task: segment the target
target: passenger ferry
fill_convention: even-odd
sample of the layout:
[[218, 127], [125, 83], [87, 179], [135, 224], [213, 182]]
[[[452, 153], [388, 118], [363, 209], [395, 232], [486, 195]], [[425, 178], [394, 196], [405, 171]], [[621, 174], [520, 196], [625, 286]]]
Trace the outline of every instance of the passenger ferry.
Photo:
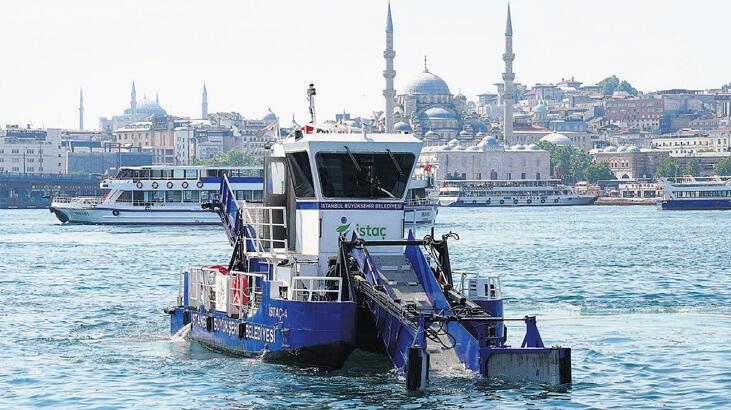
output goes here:
[[460, 207], [486, 207], [547, 206], [592, 205], [597, 199], [596, 195], [577, 193], [570, 187], [562, 185], [559, 179], [548, 179], [546, 180], [446, 180], [441, 182], [438, 199], [439, 206]]
[[218, 192], [223, 176], [227, 176], [238, 199], [253, 201], [261, 201], [263, 188], [263, 167], [213, 167], [191, 166], [143, 166], [121, 168], [115, 176], [101, 181], [100, 188], [110, 190], [104, 197], [54, 197], [49, 208], [62, 223], [103, 224], [159, 224], [190, 225], [220, 224], [220, 219], [214, 213], [201, 209], [201, 204], [209, 201], [211, 195]]
[[724, 210], [731, 209], [731, 176], [722, 176], [702, 177], [685, 176], [681, 177], [662, 178], [663, 185], [662, 196], [657, 202], [657, 206], [663, 210]]
[[[346, 134], [321, 132], [309, 124], [289, 137], [273, 145], [265, 163], [263, 204], [238, 199], [225, 175], [218, 196], [205, 205], [218, 213], [233, 249], [229, 262], [182, 268], [176, 305], [167, 308], [171, 333], [225, 353], [255, 357], [265, 361], [325, 369], [340, 369], [355, 348], [381, 352], [405, 379], [408, 390], [424, 389], [428, 384], [430, 367], [444, 362], [460, 365], [479, 378], [499, 378], [512, 382], [527, 381], [551, 385], [571, 383], [571, 348], [544, 346], [533, 315], [512, 319], [504, 317], [499, 277], [470, 277], [467, 285], [458, 289], [449, 260], [448, 242], [459, 239], [452, 231], [437, 238], [433, 233], [418, 241], [410, 231], [405, 239], [404, 204], [409, 179], [423, 142], [409, 134]], [[526, 333], [520, 348], [507, 345], [506, 324], [513, 320], [526, 325]], [[314, 88], [309, 86], [310, 110], [315, 125]]]

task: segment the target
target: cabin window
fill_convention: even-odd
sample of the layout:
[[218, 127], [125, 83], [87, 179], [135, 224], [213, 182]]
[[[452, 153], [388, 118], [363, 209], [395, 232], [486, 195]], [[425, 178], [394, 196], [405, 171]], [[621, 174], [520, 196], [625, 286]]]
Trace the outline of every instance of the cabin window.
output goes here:
[[186, 202], [199, 202], [199, 191], [191, 190], [185, 190], [187, 191], [183, 191], [183, 201]]
[[119, 196], [117, 199], [118, 202], [131, 202], [132, 198], [132, 191], [123, 191]]
[[294, 193], [297, 198], [314, 198], [315, 194], [314, 190], [312, 174], [309, 159], [307, 152], [296, 152], [298, 153], [287, 154], [286, 157], [289, 164], [289, 168], [294, 186]]
[[181, 169], [174, 169], [173, 172], [173, 178], [176, 179], [184, 179], [185, 177], [185, 170]]
[[156, 179], [158, 180], [163, 179], [163, 171], [160, 169], [152, 169], [151, 172], [151, 179]]
[[333, 198], [395, 199], [401, 199], [406, 189], [415, 156], [411, 153], [353, 153], [349, 151], [344, 153], [317, 153], [316, 160], [323, 196]]
[[164, 192], [166, 191], [153, 191], [152, 201], [161, 203], [164, 202]]
[[268, 164], [268, 168], [267, 187], [268, 193], [276, 195], [280, 195], [285, 193], [285, 182], [286, 178], [285, 173], [285, 166], [283, 162], [273, 161]]
[[186, 169], [185, 172], [185, 179], [193, 180], [198, 179], [197, 172], [197, 170], [195, 169]]
[[116, 177], [118, 179], [129, 179], [131, 178], [133, 174], [132, 170], [122, 168], [118, 173]]
[[182, 198], [182, 191], [176, 190], [172, 191], [165, 191], [166, 195], [166, 202], [173, 203], [177, 203], [181, 202]]

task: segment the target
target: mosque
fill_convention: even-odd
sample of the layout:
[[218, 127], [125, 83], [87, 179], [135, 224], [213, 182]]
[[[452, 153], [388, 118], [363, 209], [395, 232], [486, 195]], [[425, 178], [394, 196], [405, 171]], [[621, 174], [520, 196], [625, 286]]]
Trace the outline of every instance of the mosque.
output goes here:
[[[393, 48], [393, 23], [389, 2], [386, 29], [386, 49], [384, 53], [386, 68], [383, 73], [386, 83], [383, 93], [386, 100], [384, 113], [379, 119], [381, 128], [387, 132], [412, 133], [424, 141], [424, 148], [420, 157], [420, 164], [433, 164], [435, 176], [438, 180], [453, 179], [479, 180], [484, 179], [544, 179], [550, 177], [550, 154], [533, 143], [505, 146], [489, 133], [493, 130], [469, 107], [465, 96], [460, 94], [454, 96], [443, 79], [428, 70], [426, 58], [423, 70], [396, 92], [394, 85], [395, 71], [392, 66], [395, 55]], [[513, 106], [515, 89], [512, 65], [515, 56], [512, 51], [512, 19], [508, 5], [505, 38], [506, 49], [502, 57], [505, 63], [505, 71], [503, 75], [503, 132], [505, 141], [513, 141]], [[566, 144], [557, 133], [550, 136], [553, 143]]]

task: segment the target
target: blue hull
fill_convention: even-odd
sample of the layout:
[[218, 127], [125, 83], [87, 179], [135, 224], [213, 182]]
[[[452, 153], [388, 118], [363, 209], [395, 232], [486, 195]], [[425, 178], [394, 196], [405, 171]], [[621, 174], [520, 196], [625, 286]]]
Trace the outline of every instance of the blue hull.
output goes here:
[[[260, 358], [264, 361], [289, 364], [297, 366], [316, 367], [329, 370], [340, 368], [356, 345], [357, 305], [353, 302], [306, 302], [282, 300], [271, 300], [266, 296], [257, 311], [252, 317], [239, 319], [228, 317], [225, 313], [216, 311], [207, 312], [189, 307], [177, 307], [171, 315], [171, 334], [175, 334], [184, 326], [190, 323], [191, 327], [189, 335], [190, 339], [215, 350], [231, 354]], [[268, 283], [264, 282], [265, 294], [268, 294]]]
[[662, 200], [657, 203], [658, 207], [663, 210], [731, 210], [731, 199], [684, 199], [682, 200]]

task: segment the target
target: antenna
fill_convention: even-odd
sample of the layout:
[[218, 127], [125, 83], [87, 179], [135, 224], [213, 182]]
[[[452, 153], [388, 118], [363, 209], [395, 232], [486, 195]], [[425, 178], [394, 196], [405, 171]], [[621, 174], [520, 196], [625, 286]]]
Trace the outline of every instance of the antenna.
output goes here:
[[314, 131], [312, 131], [316, 133], [316, 127], [317, 127], [316, 123], [315, 100], [316, 90], [313, 84], [309, 84], [309, 88], [307, 90], [307, 96], [309, 103], [309, 109], [311, 116], [311, 121], [313, 125]]

